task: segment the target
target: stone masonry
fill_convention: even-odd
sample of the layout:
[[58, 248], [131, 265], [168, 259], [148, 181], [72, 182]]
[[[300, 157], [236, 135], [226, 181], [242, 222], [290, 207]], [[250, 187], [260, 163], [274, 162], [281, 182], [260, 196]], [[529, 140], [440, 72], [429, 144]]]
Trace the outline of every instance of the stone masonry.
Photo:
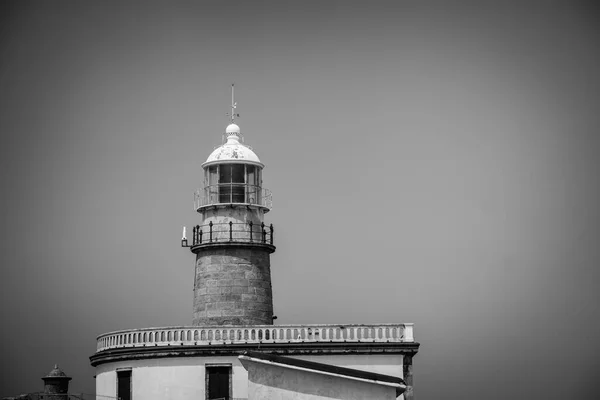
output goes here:
[[197, 326], [210, 325], [272, 325], [273, 309], [269, 250], [258, 246], [234, 247], [226, 247], [210, 247], [198, 250], [196, 262], [194, 289], [194, 311], [193, 324]]

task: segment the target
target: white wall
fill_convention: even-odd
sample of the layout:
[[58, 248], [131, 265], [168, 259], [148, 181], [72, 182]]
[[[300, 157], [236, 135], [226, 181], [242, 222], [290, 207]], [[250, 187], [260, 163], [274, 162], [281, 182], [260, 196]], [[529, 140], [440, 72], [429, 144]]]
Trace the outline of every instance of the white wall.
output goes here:
[[101, 367], [96, 367], [96, 390], [97, 400], [107, 400], [107, 398], [102, 396], [116, 397], [116, 369], [109, 370], [108, 368], [105, 372], [100, 372]]
[[120, 368], [132, 368], [132, 400], [201, 400], [205, 399], [205, 364], [232, 365], [232, 385], [233, 397], [247, 398], [247, 372], [235, 356], [228, 357], [184, 357], [141, 360], [103, 364], [97, 367], [96, 380], [96, 390], [97, 400], [107, 400], [103, 396], [116, 397], [116, 370]]
[[[230, 364], [232, 368], [232, 381], [233, 398], [248, 398], [248, 374], [236, 356], [225, 356], [223, 357], [178, 357], [128, 361], [102, 364], [96, 367], [96, 388], [97, 400], [108, 400], [105, 396], [116, 397], [116, 370], [120, 368], [132, 368], [132, 388], [133, 400], [205, 400], [205, 364]], [[402, 377], [402, 355], [384, 355], [380, 354], [362, 355], [347, 354], [345, 355], [295, 356], [294, 358], [317, 362], [400, 377]]]

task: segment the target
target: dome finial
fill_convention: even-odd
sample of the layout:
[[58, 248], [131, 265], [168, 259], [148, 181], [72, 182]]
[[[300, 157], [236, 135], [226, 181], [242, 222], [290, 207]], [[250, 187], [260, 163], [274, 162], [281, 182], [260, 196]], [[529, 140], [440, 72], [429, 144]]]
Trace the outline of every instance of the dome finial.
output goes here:
[[239, 117], [241, 116], [237, 113], [235, 111], [237, 107], [237, 103], [234, 100], [234, 83], [232, 83], [231, 88], [232, 99], [231, 102], [231, 112], [227, 114], [230, 118], [230, 121], [232, 125], [234, 122], [235, 117]]
[[227, 127], [224, 137], [229, 143], [231, 141], [238, 142], [241, 137], [240, 129], [238, 125], [234, 123], [235, 117], [241, 116], [237, 113], [235, 111], [237, 107], [237, 104], [234, 99], [234, 83], [231, 86], [232, 99], [231, 104], [231, 112], [226, 114], [230, 117], [230, 123]]

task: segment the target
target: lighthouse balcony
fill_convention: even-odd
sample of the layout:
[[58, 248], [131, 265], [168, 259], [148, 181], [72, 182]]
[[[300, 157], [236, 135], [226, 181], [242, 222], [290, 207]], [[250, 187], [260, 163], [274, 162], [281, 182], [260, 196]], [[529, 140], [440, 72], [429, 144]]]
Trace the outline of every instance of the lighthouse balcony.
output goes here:
[[184, 247], [191, 247], [224, 243], [238, 243], [266, 245], [274, 248], [274, 228], [272, 224], [266, 226], [264, 223], [242, 222], [233, 222], [213, 223], [212, 221], [207, 224], [199, 225], [194, 226], [192, 230], [191, 246], [188, 244], [186, 239]]
[[242, 205], [252, 205], [264, 208], [265, 212], [272, 208], [272, 195], [271, 191], [260, 186], [241, 183], [222, 183], [220, 184], [210, 185], [198, 190], [194, 194], [194, 208], [198, 211], [203, 208], [212, 206], [233, 204]]
[[100, 335], [97, 339], [97, 353], [113, 349], [175, 346], [179, 348], [188, 346], [193, 347], [204, 346], [209, 347], [235, 345], [287, 345], [294, 344], [300, 346], [305, 345], [331, 343], [342, 343], [347, 346], [353, 343], [359, 344], [396, 343], [415, 343], [413, 335], [413, 323], [404, 324], [346, 325], [334, 324], [298, 325], [208, 326], [204, 327], [198, 326], [154, 328], [123, 330]]

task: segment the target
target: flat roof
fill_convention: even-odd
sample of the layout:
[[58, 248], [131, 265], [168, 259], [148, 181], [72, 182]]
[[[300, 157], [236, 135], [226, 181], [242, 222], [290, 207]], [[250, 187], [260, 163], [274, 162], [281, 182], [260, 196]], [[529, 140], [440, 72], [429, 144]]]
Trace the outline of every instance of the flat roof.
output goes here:
[[272, 354], [268, 354], [254, 351], [246, 351], [238, 358], [266, 362], [286, 366], [297, 369], [309, 370], [317, 372], [351, 378], [396, 387], [397, 391], [397, 395], [403, 393], [406, 388], [406, 383], [402, 378], [393, 376], [338, 366], [310, 361]]

